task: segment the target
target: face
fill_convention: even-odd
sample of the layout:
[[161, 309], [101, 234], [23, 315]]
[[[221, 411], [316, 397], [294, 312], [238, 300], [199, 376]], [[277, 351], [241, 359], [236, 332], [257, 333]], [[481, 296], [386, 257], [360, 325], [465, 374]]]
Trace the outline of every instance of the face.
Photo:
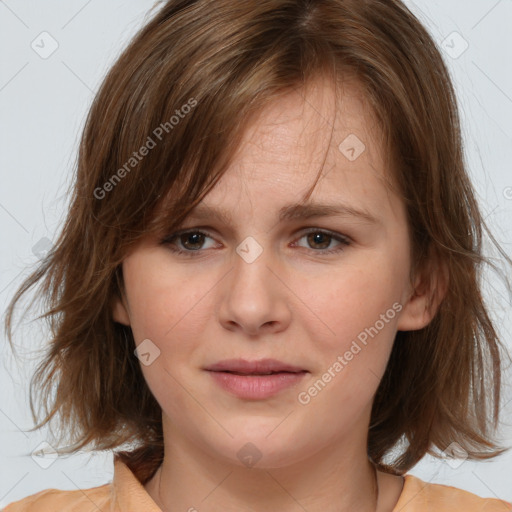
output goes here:
[[[345, 84], [334, 120], [334, 88], [320, 79], [307, 90], [306, 99], [298, 92], [291, 92], [262, 111], [247, 131], [231, 167], [180, 228], [186, 234], [162, 233], [162, 238], [145, 238], [122, 262], [126, 296], [114, 306], [114, 320], [131, 326], [141, 357], [141, 365], [146, 381], [162, 409], [166, 443], [181, 444], [227, 461], [242, 465], [248, 456], [259, 458], [258, 467], [282, 467], [323, 453], [364, 454], [373, 396], [383, 375], [397, 330], [419, 329], [429, 322], [423, 297], [414, 293], [410, 281], [410, 246], [404, 204], [385, 186], [386, 170], [377, 129], [356, 84]], [[321, 167], [322, 175], [304, 208], [295, 208], [312, 185]]]

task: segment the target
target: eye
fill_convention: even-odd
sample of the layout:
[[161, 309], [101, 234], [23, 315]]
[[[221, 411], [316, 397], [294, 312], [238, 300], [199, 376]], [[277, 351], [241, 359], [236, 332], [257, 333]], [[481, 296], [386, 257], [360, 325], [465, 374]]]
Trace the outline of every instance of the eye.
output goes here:
[[[194, 256], [203, 249], [210, 249], [215, 246], [205, 246], [205, 239], [214, 240], [208, 234], [198, 229], [193, 230], [183, 230], [170, 235], [161, 240], [161, 244], [166, 246], [173, 252], [181, 255], [190, 256]], [[322, 254], [328, 254], [340, 252], [350, 245], [350, 239], [342, 234], [316, 228], [311, 228], [298, 239], [299, 241], [305, 238], [309, 247], [305, 247], [314, 253]], [[332, 248], [328, 249], [334, 241], [339, 243]], [[292, 246], [304, 247], [296, 242]]]
[[[350, 245], [350, 241], [349, 238], [341, 234], [315, 228], [310, 228], [299, 240], [306, 238], [306, 241], [309, 247], [314, 252], [325, 254], [340, 252], [346, 247]], [[337, 241], [338, 245], [333, 248], [327, 250], [333, 241]]]
[[191, 230], [187, 231], [181, 231], [173, 234], [165, 238], [160, 243], [169, 247], [171, 251], [181, 254], [192, 255], [191, 253], [197, 252], [201, 249], [205, 248], [203, 246], [205, 238], [212, 238], [207, 234], [198, 230]]

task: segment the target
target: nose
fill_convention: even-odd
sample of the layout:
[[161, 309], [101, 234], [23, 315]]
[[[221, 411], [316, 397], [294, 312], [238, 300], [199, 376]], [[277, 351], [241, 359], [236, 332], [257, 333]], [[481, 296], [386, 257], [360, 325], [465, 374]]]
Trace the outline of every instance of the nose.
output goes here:
[[254, 336], [280, 332], [287, 328], [291, 320], [290, 299], [291, 292], [285, 283], [286, 279], [282, 267], [273, 260], [269, 250], [263, 250], [256, 259], [248, 258], [235, 254], [233, 267], [224, 280], [220, 291], [219, 320], [223, 327], [231, 331], [239, 331], [250, 336]]

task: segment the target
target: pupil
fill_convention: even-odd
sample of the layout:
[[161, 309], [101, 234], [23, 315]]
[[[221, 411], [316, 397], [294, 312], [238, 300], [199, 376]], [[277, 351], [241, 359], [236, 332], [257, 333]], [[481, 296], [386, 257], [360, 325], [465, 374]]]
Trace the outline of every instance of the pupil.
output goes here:
[[194, 245], [201, 244], [203, 235], [200, 233], [190, 233], [185, 235], [184, 234], [185, 241], [182, 240], [183, 245], [188, 248], [193, 248], [191, 249], [198, 248], [199, 247], [190, 247], [190, 245]]
[[[324, 234], [325, 233], [313, 233], [309, 235], [310, 237], [310, 242], [312, 241], [313, 244], [319, 244], [323, 246], [320, 248], [326, 248], [329, 244], [329, 236]], [[325, 240], [322, 244], [322, 238], [326, 236], [326, 242]]]

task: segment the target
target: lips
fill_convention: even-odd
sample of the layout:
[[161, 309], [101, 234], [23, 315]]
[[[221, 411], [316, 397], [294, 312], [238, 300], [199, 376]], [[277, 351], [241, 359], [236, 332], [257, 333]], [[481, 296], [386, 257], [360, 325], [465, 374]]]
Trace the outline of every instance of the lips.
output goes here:
[[205, 370], [217, 372], [224, 372], [247, 376], [254, 375], [269, 375], [277, 373], [298, 373], [307, 371], [305, 369], [292, 365], [273, 359], [266, 359], [251, 361], [240, 359], [230, 359], [221, 361], [207, 367]]
[[263, 400], [268, 399], [291, 387], [298, 385], [308, 371], [302, 368], [273, 359], [264, 359], [257, 361], [248, 361], [241, 358], [221, 361], [205, 368], [219, 387], [240, 399], [249, 400]]

